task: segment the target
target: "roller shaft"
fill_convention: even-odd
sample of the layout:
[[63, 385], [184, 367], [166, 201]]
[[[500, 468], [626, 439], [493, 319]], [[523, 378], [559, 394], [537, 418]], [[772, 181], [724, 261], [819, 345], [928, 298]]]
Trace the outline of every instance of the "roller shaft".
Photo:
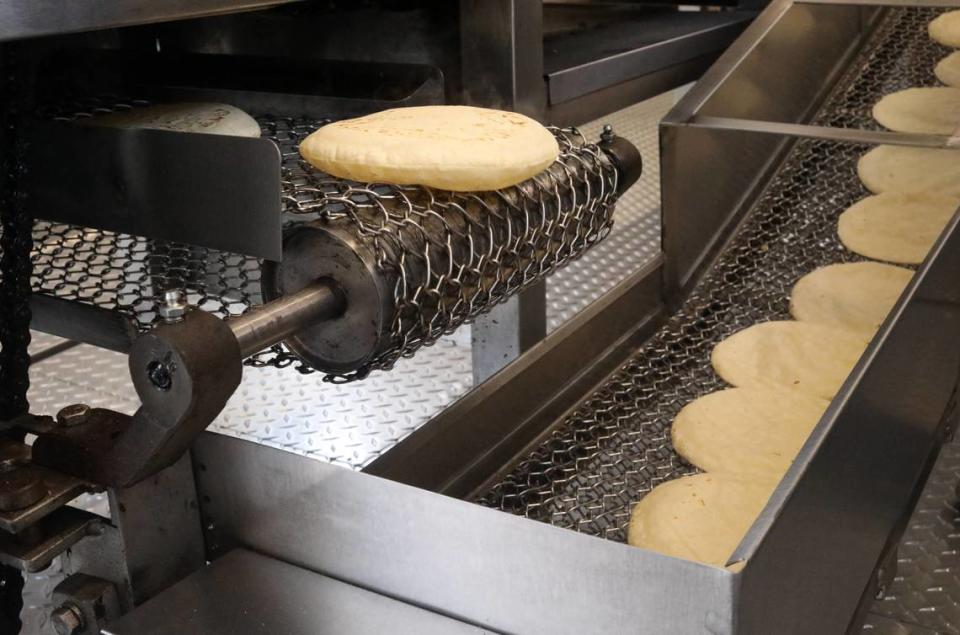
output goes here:
[[322, 277], [336, 280], [351, 302], [340, 320], [320, 322], [308, 329], [300, 329], [284, 342], [306, 364], [339, 380], [360, 379], [374, 369], [390, 369], [399, 358], [410, 355], [578, 257], [609, 234], [616, 197], [638, 178], [643, 166], [635, 146], [606, 130], [600, 146], [585, 143], [578, 133], [557, 130], [560, 157], [542, 173], [515, 186], [496, 191], [459, 193], [403, 186], [332, 184], [327, 180], [315, 184], [318, 191], [328, 192], [333, 185], [346, 189], [326, 193], [309, 208], [318, 217], [300, 222], [285, 231], [283, 262], [265, 265], [263, 287], [266, 297], [283, 298]]
[[270, 302], [259, 308], [227, 322], [239, 344], [244, 358], [259, 352], [287, 338], [303, 328], [313, 325], [323, 320], [332, 318], [342, 313], [345, 307], [345, 301], [335, 284], [328, 280], [320, 280], [297, 292]]

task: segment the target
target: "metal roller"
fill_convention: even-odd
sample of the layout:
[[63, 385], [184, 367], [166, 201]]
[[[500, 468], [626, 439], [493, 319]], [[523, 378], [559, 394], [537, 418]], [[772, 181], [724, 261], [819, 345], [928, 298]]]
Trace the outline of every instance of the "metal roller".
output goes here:
[[[285, 233], [283, 262], [264, 266], [263, 291], [269, 302], [252, 316], [271, 309], [275, 302], [319, 285], [334, 287], [344, 303], [341, 312], [321, 320], [306, 320], [283, 341], [296, 357], [335, 381], [361, 378], [374, 369], [388, 369], [399, 359], [431, 343], [577, 257], [609, 233], [616, 197], [640, 177], [641, 163], [637, 148], [607, 129], [599, 145], [587, 144], [576, 131], [554, 130], [561, 149], [560, 159], [538, 176], [500, 191], [465, 193], [376, 184], [345, 184], [339, 189], [316, 187], [325, 193], [308, 207], [313, 219], [292, 223]], [[257, 363], [279, 363], [277, 357]]]

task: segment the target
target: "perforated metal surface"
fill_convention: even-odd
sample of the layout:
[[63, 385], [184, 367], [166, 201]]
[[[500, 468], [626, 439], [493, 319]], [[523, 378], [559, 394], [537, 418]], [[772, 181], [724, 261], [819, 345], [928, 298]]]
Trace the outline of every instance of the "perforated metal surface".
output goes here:
[[[669, 439], [669, 426], [679, 409], [693, 399], [725, 386], [710, 367], [710, 352], [719, 341], [743, 328], [762, 321], [789, 318], [788, 295], [797, 279], [821, 265], [858, 259], [842, 247], [836, 235], [836, 219], [844, 209], [867, 193], [856, 176], [855, 163], [865, 148], [822, 141], [798, 141], [778, 173], [762, 193], [736, 237], [682, 307], [622, 368], [615, 372], [504, 479], [477, 500], [482, 504], [537, 520], [623, 542], [632, 506], [657, 484], [696, 471], [675, 453]], [[896, 9], [876, 32], [874, 40], [839, 84], [815, 121], [825, 125], [842, 115], [850, 125], [870, 126], [870, 107], [881, 94], [908, 85], [933, 84], [931, 67], [938, 48], [928, 42], [925, 25], [937, 12], [924, 9]], [[923, 61], [906, 74], [900, 55]]]
[[588, 138], [597, 138], [604, 124], [610, 124], [618, 135], [630, 140], [640, 151], [643, 161], [643, 173], [639, 180], [619, 198], [614, 211], [614, 229], [607, 238], [585, 253], [582, 257], [550, 276], [547, 282], [547, 306], [548, 330], [552, 331], [612, 288], [623, 279], [640, 269], [660, 253], [660, 188], [658, 123], [674, 104], [673, 93], [666, 93], [582, 125], [579, 130]]

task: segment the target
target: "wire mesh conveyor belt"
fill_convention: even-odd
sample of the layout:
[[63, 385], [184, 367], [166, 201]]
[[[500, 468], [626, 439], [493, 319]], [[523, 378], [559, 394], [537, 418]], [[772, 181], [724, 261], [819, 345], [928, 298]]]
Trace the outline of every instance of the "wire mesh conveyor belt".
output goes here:
[[[481, 504], [551, 524], [618, 541], [624, 542], [632, 506], [657, 484], [697, 471], [678, 456], [671, 446], [669, 428], [677, 412], [691, 400], [725, 386], [710, 366], [710, 354], [715, 344], [736, 331], [762, 321], [789, 318], [788, 301], [790, 290], [798, 278], [823, 265], [859, 259], [841, 246], [836, 233], [838, 215], [850, 204], [869, 194], [857, 178], [856, 161], [867, 147], [832, 142], [806, 140], [797, 142], [727, 248], [680, 309], [626, 364], [616, 371], [511, 472], [476, 500]], [[936, 85], [933, 68], [949, 51], [928, 39], [926, 26], [939, 10], [909, 8], [892, 9], [834, 89], [815, 119], [816, 124], [875, 129], [869, 110], [884, 94], [913, 86]]]
[[[578, 256], [610, 232], [619, 175], [605, 152], [572, 130], [554, 130], [561, 149], [560, 158], [544, 172], [516, 186], [493, 192], [456, 193], [413, 187], [351, 183], [321, 174], [301, 160], [297, 149], [300, 141], [323, 122], [261, 117], [261, 129], [281, 150], [284, 223], [299, 229], [323, 218], [323, 230], [365, 254], [383, 302], [384, 325], [371, 354], [358, 369], [328, 371], [328, 380], [347, 380], [365, 376], [371, 369], [389, 369], [397, 359], [431, 343]], [[166, 288], [184, 288], [189, 304], [224, 317], [238, 315], [264, 302], [267, 266], [257, 259], [210, 249], [43, 221], [34, 226], [34, 291], [127, 313], [143, 331], [159, 319], [157, 308]], [[247, 360], [251, 366], [295, 366], [304, 373], [314, 370], [280, 344]]]

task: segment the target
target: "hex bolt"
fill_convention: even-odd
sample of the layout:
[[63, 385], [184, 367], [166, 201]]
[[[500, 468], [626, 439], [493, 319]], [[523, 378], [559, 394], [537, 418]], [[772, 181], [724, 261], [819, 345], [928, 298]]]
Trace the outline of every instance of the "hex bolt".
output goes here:
[[60, 426], [69, 427], [82, 424], [87, 422], [91, 412], [91, 408], [84, 404], [74, 404], [61, 409], [57, 416], [57, 421]]
[[71, 604], [63, 604], [51, 613], [50, 620], [53, 625], [55, 630], [58, 635], [77, 635], [83, 628], [83, 616], [79, 608]]
[[182, 321], [189, 307], [186, 300], [186, 296], [183, 290], [179, 289], [171, 289], [164, 292], [164, 299], [159, 308], [159, 314], [165, 323], [176, 323]]

